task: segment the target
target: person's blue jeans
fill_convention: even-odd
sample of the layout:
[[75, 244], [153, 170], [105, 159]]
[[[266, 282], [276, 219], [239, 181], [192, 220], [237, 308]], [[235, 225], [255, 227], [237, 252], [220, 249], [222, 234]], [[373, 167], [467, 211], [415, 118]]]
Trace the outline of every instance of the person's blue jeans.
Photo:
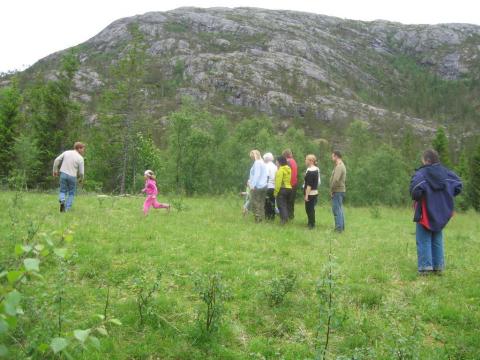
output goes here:
[[59, 201], [65, 203], [65, 207], [67, 211], [72, 207], [76, 189], [77, 178], [61, 172], [60, 175], [60, 184]]
[[344, 219], [343, 206], [343, 201], [345, 194], [344, 192], [335, 192], [334, 194], [333, 192], [332, 203], [332, 211], [334, 216], [335, 224], [335, 230], [340, 231], [344, 231], [345, 227]]
[[442, 231], [437, 232], [433, 232], [424, 228], [421, 224], [417, 223], [416, 226], [416, 239], [418, 262], [418, 271], [429, 271], [433, 270], [440, 271], [444, 269], [444, 256], [443, 235]]

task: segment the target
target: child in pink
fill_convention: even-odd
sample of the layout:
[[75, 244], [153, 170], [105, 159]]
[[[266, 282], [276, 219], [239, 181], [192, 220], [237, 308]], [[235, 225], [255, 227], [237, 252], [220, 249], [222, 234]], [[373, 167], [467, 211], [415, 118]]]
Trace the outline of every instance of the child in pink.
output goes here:
[[146, 170], [144, 174], [145, 184], [145, 188], [141, 191], [146, 193], [147, 197], [144, 203], [143, 210], [145, 217], [148, 213], [151, 206], [157, 209], [160, 208], [164, 208], [170, 210], [170, 205], [168, 204], [159, 203], [156, 198], [158, 191], [156, 184], [154, 172], [150, 170]]

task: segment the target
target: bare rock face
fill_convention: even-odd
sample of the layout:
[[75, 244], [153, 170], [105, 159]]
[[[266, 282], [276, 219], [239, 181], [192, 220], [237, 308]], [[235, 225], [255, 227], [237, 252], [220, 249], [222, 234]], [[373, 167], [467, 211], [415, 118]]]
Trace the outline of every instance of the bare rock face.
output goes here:
[[[420, 69], [448, 80], [464, 78], [478, 79], [480, 64], [480, 27], [466, 24], [420, 25], [405, 25], [383, 21], [366, 22], [346, 20], [313, 14], [290, 11], [274, 11], [252, 8], [213, 8], [209, 9], [182, 8], [167, 12], [152, 12], [115, 21], [97, 35], [78, 47], [82, 67], [75, 78], [76, 91], [81, 102], [91, 102], [108, 80], [108, 67], [122, 55], [131, 38], [129, 27], [136, 23], [144, 36], [150, 58], [145, 84], [153, 88], [147, 92], [151, 112], [157, 112], [159, 119], [173, 109], [164, 104], [177, 104], [182, 97], [188, 96], [202, 102], [210, 102], [218, 108], [229, 106], [239, 109], [246, 108], [280, 117], [280, 123], [292, 118], [307, 118], [314, 124], [344, 124], [356, 118], [380, 127], [387, 122], [409, 123], [420, 131], [431, 131], [433, 123], [385, 109], [367, 101], [362, 94], [373, 93], [381, 95], [386, 83], [397, 82], [408, 87], [406, 80], [393, 65], [395, 58], [406, 58], [414, 62]], [[58, 63], [61, 52], [46, 57], [28, 71], [43, 71], [49, 77]]]

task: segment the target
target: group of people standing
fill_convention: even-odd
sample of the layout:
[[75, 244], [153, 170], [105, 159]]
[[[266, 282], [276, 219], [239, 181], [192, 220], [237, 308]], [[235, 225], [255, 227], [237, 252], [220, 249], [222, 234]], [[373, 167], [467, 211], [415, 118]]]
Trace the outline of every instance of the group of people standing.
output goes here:
[[[252, 150], [249, 157], [254, 161], [250, 170], [250, 174], [247, 184], [247, 188], [250, 198], [246, 205], [252, 210], [256, 223], [265, 220], [274, 220], [278, 208], [281, 225], [293, 219], [295, 215], [295, 202], [298, 184], [298, 166], [291, 149], [286, 149], [275, 159], [269, 151], [262, 156], [258, 150]], [[345, 194], [346, 169], [340, 151], [333, 151], [332, 156], [335, 165], [330, 180], [330, 193], [332, 201], [332, 209], [335, 221], [335, 231], [342, 232], [345, 228], [343, 209], [343, 201]], [[306, 169], [302, 188], [308, 222], [307, 226], [312, 230], [315, 226], [315, 207], [317, 203], [321, 178], [320, 170], [317, 165], [316, 155], [308, 154], [305, 158]]]

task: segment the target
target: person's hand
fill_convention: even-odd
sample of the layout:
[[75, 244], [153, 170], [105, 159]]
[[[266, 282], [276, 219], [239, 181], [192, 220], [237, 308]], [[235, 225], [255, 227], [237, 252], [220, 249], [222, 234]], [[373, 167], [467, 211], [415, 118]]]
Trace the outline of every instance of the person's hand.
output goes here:
[[305, 198], [305, 202], [308, 202], [309, 200], [308, 195], [305, 195], [304, 200]]
[[333, 199], [333, 193], [331, 193], [330, 196], [331, 199]]
[[59, 174], [58, 171], [54, 171], [53, 174], [54, 177], [58, 177]]

